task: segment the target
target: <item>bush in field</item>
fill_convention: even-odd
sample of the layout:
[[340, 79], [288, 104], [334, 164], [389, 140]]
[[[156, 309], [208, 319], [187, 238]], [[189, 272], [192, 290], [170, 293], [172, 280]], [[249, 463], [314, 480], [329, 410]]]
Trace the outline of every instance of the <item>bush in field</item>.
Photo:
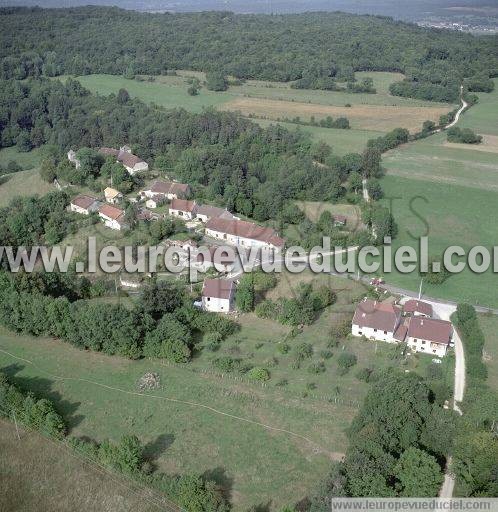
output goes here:
[[318, 361], [320, 362], [315, 362], [309, 365], [308, 370], [309, 373], [316, 374], [324, 373], [326, 370], [325, 365], [323, 361]]
[[268, 371], [268, 370], [265, 369], [260, 367], [253, 367], [247, 374], [247, 375], [251, 380], [262, 381], [266, 381], [270, 379], [270, 375]]
[[352, 367], [357, 364], [357, 356], [354, 354], [347, 352], [343, 352], [338, 356], [337, 361], [338, 366], [341, 371], [341, 373], [346, 373]]
[[222, 372], [229, 373], [240, 369], [241, 364], [240, 360], [234, 359], [228, 356], [225, 356], [214, 359], [212, 363], [215, 368]]

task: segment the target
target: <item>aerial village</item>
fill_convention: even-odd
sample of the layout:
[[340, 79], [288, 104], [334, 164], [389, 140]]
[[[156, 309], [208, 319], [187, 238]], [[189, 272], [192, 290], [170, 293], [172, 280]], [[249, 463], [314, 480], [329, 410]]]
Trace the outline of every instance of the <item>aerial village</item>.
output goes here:
[[[153, 222], [168, 217], [184, 220], [188, 231], [201, 232], [204, 245], [209, 247], [208, 255], [200, 252], [198, 243], [192, 239], [182, 240], [166, 240], [167, 245], [176, 246], [185, 259], [192, 254], [190, 264], [204, 274], [214, 268], [215, 252], [223, 243], [242, 251], [253, 248], [273, 254], [282, 252], [286, 241], [273, 229], [239, 218], [225, 208], [199, 203], [194, 199], [191, 185], [170, 180], [157, 178], [139, 191], [138, 195], [128, 197], [110, 186], [103, 191], [103, 197], [81, 194], [72, 199], [68, 209], [82, 215], [96, 214], [105, 227], [119, 231], [129, 229], [123, 205], [125, 200], [137, 205], [138, 216], [141, 221]], [[410, 351], [424, 353], [440, 358], [446, 355], [449, 348], [454, 346], [454, 330], [450, 321], [441, 319], [431, 304], [415, 298], [390, 296], [387, 300], [374, 300], [367, 298], [357, 304], [352, 321], [351, 336], [375, 342], [395, 343], [405, 343]], [[194, 304], [210, 312], [225, 314], [235, 314], [235, 300], [238, 278], [242, 272], [230, 275], [234, 262], [223, 258], [224, 272], [219, 276], [207, 275], [203, 281], [201, 299]], [[103, 147], [97, 151], [103, 156], [116, 158], [131, 176], [149, 171], [149, 164], [133, 154], [127, 145], [118, 149]], [[77, 169], [81, 165], [74, 150], [70, 150], [67, 155], [69, 160]], [[337, 226], [345, 226], [347, 218], [336, 214], [334, 220]], [[382, 279], [374, 278], [369, 283], [378, 289], [384, 283]], [[138, 287], [137, 280], [120, 281], [127, 287]]]

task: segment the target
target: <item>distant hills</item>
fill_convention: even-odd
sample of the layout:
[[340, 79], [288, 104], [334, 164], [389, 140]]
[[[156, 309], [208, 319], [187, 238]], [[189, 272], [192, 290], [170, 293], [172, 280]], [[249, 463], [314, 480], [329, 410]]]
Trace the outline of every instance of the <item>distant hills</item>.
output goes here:
[[276, 12], [281, 13], [315, 11], [333, 11], [337, 10], [354, 13], [364, 13], [389, 16], [405, 20], [415, 21], [432, 17], [443, 17], [449, 19], [461, 15], [463, 11], [447, 8], [460, 7], [465, 7], [467, 14], [477, 8], [476, 14], [485, 15], [482, 9], [493, 3], [489, 0], [249, 0], [98, 0], [0, 0], [0, 6], [17, 5], [52, 7], [65, 7], [87, 5], [116, 5], [123, 8], [144, 11], [165, 11], [186, 12], [210, 10], [227, 10], [239, 13], [267, 13]]

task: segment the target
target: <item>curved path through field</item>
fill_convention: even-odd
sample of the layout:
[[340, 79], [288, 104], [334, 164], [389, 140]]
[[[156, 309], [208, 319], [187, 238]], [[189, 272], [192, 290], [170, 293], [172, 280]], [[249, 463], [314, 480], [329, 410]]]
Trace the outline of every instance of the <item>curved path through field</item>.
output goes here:
[[82, 382], [97, 386], [108, 390], [130, 395], [162, 400], [186, 405], [192, 407], [206, 409], [213, 413], [236, 420], [259, 426], [265, 429], [282, 433], [301, 439], [314, 446], [315, 453], [324, 453], [333, 460], [340, 460], [344, 457], [343, 453], [329, 451], [319, 445], [311, 439], [303, 435], [284, 429], [262, 423], [251, 419], [238, 416], [222, 411], [216, 409], [208, 405], [164, 396], [127, 390], [111, 386], [88, 379], [75, 377], [66, 377], [53, 374], [45, 370], [32, 361], [15, 355], [0, 348], [0, 352], [30, 365], [46, 375], [58, 381], [75, 381]]

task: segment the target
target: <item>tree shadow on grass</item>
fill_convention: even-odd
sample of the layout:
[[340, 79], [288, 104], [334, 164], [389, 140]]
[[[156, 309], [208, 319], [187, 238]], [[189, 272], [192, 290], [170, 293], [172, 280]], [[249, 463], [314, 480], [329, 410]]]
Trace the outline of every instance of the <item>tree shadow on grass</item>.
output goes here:
[[10, 365], [0, 368], [0, 372], [4, 373], [12, 383], [24, 392], [30, 391], [38, 398], [44, 398], [53, 402], [56, 410], [63, 418], [69, 432], [81, 423], [85, 416], [75, 414], [82, 402], [71, 402], [63, 397], [59, 392], [52, 389], [56, 381], [40, 377], [22, 376], [18, 374], [24, 370], [25, 366], [15, 363]]
[[144, 457], [151, 462], [157, 461], [167, 450], [173, 443], [176, 437], [172, 434], [160, 434], [156, 439], [148, 443], [144, 446], [143, 453]]
[[219, 466], [210, 470], [205, 471], [202, 476], [204, 479], [214, 481], [221, 491], [225, 498], [229, 501], [231, 501], [233, 488], [234, 479], [228, 475], [225, 468]]
[[4, 175], [0, 175], [0, 185], [3, 185], [9, 181], [12, 177], [12, 175], [11, 174], [8, 174]]

